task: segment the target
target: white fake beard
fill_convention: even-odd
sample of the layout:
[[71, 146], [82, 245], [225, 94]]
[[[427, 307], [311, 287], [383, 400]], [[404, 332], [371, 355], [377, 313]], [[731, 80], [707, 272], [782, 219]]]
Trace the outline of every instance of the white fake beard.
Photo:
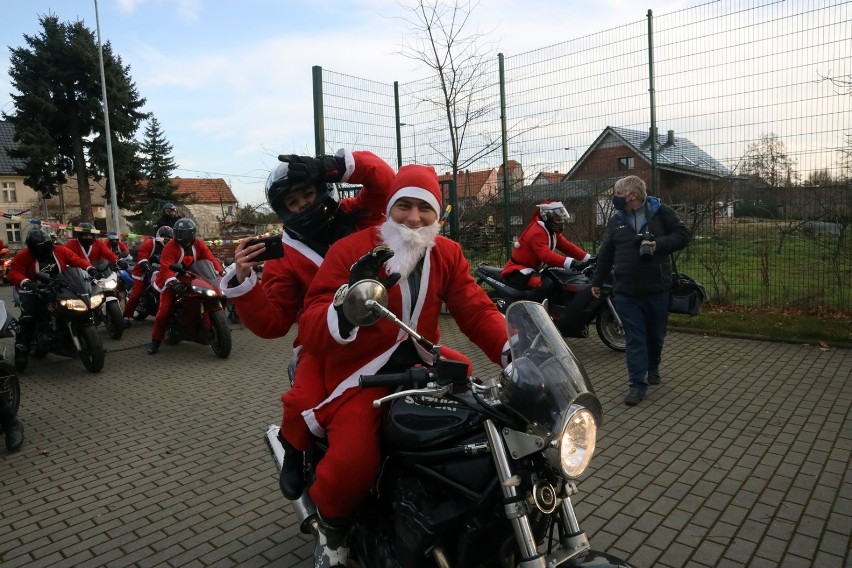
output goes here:
[[440, 230], [440, 224], [436, 222], [428, 226], [412, 229], [402, 224], [397, 223], [389, 218], [381, 225], [380, 230], [383, 242], [389, 246], [395, 255], [385, 262], [385, 266], [389, 273], [399, 273], [402, 278], [407, 278], [427, 251], [434, 246], [435, 240]]

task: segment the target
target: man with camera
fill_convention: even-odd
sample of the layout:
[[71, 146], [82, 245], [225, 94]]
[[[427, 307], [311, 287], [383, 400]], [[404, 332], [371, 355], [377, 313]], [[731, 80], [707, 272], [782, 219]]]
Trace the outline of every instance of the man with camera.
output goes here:
[[622, 322], [626, 338], [626, 361], [629, 378], [629, 391], [624, 403], [633, 407], [644, 399], [649, 385], [660, 384], [659, 368], [667, 325], [671, 280], [671, 254], [687, 246], [690, 234], [688, 230], [677, 216], [673, 209], [663, 204], [659, 198], [647, 195], [645, 183], [637, 175], [619, 179], [614, 185], [612, 202], [616, 210], [608, 222], [603, 242], [597, 256], [597, 263], [592, 283], [592, 292], [596, 297], [600, 297], [600, 288], [610, 270], [614, 278], [614, 306]]

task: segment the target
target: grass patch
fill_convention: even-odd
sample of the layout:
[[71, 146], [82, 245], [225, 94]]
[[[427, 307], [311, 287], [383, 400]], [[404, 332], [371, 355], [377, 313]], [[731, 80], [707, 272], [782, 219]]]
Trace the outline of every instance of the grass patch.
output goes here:
[[720, 306], [705, 305], [700, 315], [692, 317], [678, 314], [670, 314], [669, 326], [703, 330], [711, 333], [740, 333], [775, 340], [841, 346], [852, 346], [852, 315], [838, 314], [815, 315], [796, 310], [774, 310], [730, 305]]

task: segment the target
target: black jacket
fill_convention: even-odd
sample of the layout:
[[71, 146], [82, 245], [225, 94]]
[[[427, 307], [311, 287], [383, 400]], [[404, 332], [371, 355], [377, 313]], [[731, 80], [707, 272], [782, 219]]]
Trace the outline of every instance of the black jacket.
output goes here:
[[164, 214], [155, 222], [154, 232], [161, 227], [166, 226], [173, 228], [175, 222], [181, 218], [178, 216], [170, 217]]
[[617, 211], [610, 219], [607, 225], [603, 243], [598, 253], [593, 286], [601, 287], [607, 274], [612, 270], [613, 274], [615, 291], [627, 294], [640, 294], [666, 291], [671, 288], [671, 253], [686, 247], [690, 237], [689, 231], [679, 219], [673, 209], [665, 205], [656, 197], [646, 197], [645, 206], [647, 218], [647, 230], [655, 236], [656, 248], [652, 260], [642, 260], [639, 253], [639, 240], [636, 235], [645, 231], [646, 227], [636, 227], [634, 211]]

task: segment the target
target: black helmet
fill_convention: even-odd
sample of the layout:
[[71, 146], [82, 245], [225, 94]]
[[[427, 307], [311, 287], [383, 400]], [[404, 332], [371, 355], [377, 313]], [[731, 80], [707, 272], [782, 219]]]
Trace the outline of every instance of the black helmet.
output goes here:
[[168, 226], [163, 226], [158, 229], [156, 233], [155, 237], [162, 240], [164, 244], [174, 238], [174, 232], [172, 228]]
[[173, 229], [174, 237], [177, 242], [183, 246], [188, 246], [194, 243], [197, 235], [197, 225], [193, 220], [186, 218], [182, 218], [175, 222]]
[[176, 212], [176, 205], [170, 202], [167, 202], [162, 205], [161, 210], [162, 213], [165, 214], [167, 210], [172, 210]]
[[38, 227], [30, 230], [26, 237], [25, 244], [32, 254], [37, 258], [42, 258], [52, 253], [53, 249], [53, 241], [48, 230], [42, 227]]
[[89, 244], [93, 243], [96, 237], [94, 225], [92, 223], [84, 222], [78, 225], [73, 232], [74, 237], [81, 241]]
[[109, 231], [107, 235], [109, 241], [114, 242], [119, 242], [120, 240], [119, 234], [113, 231]]
[[564, 229], [564, 225], [570, 221], [570, 217], [562, 202], [552, 202], [538, 205], [540, 212], [540, 216], [548, 230], [554, 233], [561, 233]]
[[[288, 163], [284, 162], [274, 168], [267, 179], [265, 190], [269, 205], [283, 222], [286, 229], [301, 237], [312, 237], [318, 234], [332, 223], [339, 207], [339, 200], [336, 185], [328, 183], [322, 183], [315, 185], [301, 181], [296, 183], [290, 182], [288, 178]], [[316, 195], [312, 204], [302, 211], [294, 212], [287, 208], [284, 201], [286, 196], [296, 190], [302, 190], [313, 186], [316, 190]]]

